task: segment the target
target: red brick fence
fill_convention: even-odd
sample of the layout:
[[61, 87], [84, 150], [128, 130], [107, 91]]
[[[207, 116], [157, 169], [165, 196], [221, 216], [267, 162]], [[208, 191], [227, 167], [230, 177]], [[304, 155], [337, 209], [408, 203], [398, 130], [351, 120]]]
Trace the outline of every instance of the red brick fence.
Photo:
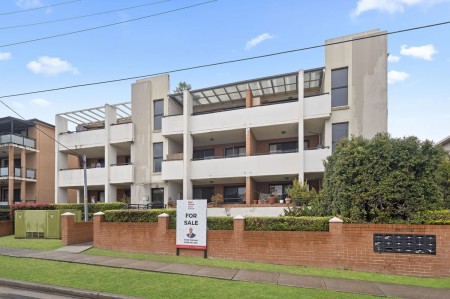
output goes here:
[[0, 237], [5, 236], [12, 235], [13, 233], [13, 224], [10, 220], [6, 220], [4, 221], [0, 221]]
[[[234, 230], [209, 230], [207, 235], [208, 257], [282, 264], [357, 270], [384, 273], [431, 277], [450, 276], [450, 225], [410, 225], [388, 224], [345, 224], [337, 218], [330, 220], [328, 232], [274, 231], [245, 231], [245, 218], [237, 216], [234, 221]], [[119, 223], [105, 222], [102, 213], [98, 213], [94, 216], [93, 227], [93, 239], [95, 248], [176, 255], [176, 231], [169, 228], [169, 217], [165, 214], [159, 215], [157, 223], [133, 223], [129, 222]], [[374, 252], [373, 236], [375, 233], [436, 235], [436, 255], [420, 254], [390, 253], [380, 253]], [[84, 242], [89, 236], [89, 228], [87, 224], [76, 226], [80, 223], [74, 223], [75, 218], [66, 216], [62, 222], [63, 226], [63, 243], [68, 244], [82, 239], [79, 235], [85, 234]], [[203, 252], [180, 249], [180, 255], [192, 255], [203, 256]]]

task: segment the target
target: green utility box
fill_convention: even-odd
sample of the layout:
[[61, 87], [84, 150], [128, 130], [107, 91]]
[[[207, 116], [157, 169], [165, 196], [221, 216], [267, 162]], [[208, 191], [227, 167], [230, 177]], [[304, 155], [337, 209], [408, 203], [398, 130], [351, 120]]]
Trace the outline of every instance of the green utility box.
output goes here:
[[76, 221], [81, 221], [81, 211], [77, 210], [19, 210], [15, 212], [15, 238], [34, 238], [57, 239], [61, 239], [61, 214], [68, 212], [75, 214]]

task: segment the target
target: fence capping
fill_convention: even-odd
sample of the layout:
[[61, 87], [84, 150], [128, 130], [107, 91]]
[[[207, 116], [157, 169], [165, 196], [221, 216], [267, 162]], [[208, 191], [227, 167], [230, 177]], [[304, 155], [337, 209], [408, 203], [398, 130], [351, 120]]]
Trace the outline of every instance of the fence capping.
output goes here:
[[241, 215], [238, 215], [236, 216], [232, 219], [237, 220], [243, 220], [246, 218]]
[[61, 216], [74, 216], [76, 215], [70, 212], [66, 212], [66, 213], [61, 214]]
[[167, 218], [170, 216], [166, 213], [163, 213], [157, 216], [159, 218]]
[[98, 212], [93, 214], [95, 216], [102, 216], [106, 214], [102, 212]]
[[333, 218], [329, 220], [329, 223], [342, 223], [345, 222], [341, 219], [337, 217], [333, 217]]

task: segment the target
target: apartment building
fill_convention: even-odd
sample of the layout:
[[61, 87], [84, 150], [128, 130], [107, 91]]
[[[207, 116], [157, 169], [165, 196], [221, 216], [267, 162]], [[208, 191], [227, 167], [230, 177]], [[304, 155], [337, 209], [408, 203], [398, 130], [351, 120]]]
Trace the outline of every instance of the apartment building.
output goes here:
[[54, 152], [55, 150], [53, 138], [54, 134], [54, 126], [37, 119], [23, 120], [11, 117], [0, 118], [0, 205], [9, 205], [22, 202], [37, 202], [50, 203], [54, 202]]
[[[307, 179], [312, 187], [320, 189], [324, 169], [323, 160], [331, 154], [340, 138], [359, 135], [369, 138], [380, 132], [387, 132], [387, 39], [379, 30], [326, 40], [325, 66], [317, 68], [276, 75], [187, 91], [171, 95], [168, 75], [139, 80], [132, 85], [131, 102], [58, 114], [56, 118], [56, 133], [61, 145], [56, 150], [56, 186], [55, 197], [57, 202], [67, 202], [67, 190], [77, 190], [80, 198], [83, 182], [82, 169], [69, 169], [67, 163], [74, 151], [88, 156], [87, 178], [90, 198], [102, 201], [127, 200], [132, 203], [167, 202], [171, 199], [202, 198], [210, 199], [211, 195], [219, 193], [224, 195], [225, 204], [252, 206], [254, 200], [275, 192], [283, 197], [294, 178]], [[75, 129], [69, 130], [71, 123]]]
[[445, 151], [450, 152], [450, 136], [447, 136], [447, 137], [437, 143], [437, 145], [442, 146]]

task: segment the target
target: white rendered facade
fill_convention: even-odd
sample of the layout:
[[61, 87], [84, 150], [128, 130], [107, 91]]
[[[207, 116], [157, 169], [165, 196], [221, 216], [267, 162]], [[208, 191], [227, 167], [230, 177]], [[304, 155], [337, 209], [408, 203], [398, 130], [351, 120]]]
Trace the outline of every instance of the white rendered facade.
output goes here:
[[[277, 190], [282, 193], [294, 178], [307, 179], [313, 187], [320, 188], [324, 159], [329, 156], [338, 137], [361, 135], [369, 138], [380, 132], [387, 132], [387, 40], [385, 35], [345, 43], [333, 44], [340, 41], [380, 34], [378, 30], [329, 40], [325, 52], [325, 67], [188, 91], [178, 94], [170, 94], [169, 76], [165, 75], [137, 81], [132, 87], [132, 102], [124, 105], [130, 110], [124, 114], [121, 105], [101, 107], [99, 120], [94, 121], [86, 116], [92, 109], [57, 115], [56, 120], [56, 135], [62, 144], [80, 153], [84, 153], [93, 161], [101, 161], [100, 166], [88, 169], [88, 189], [99, 191], [99, 200], [116, 201], [129, 196], [129, 202], [139, 204], [188, 198], [209, 198], [210, 194], [224, 193], [226, 202], [251, 206], [260, 196]], [[68, 168], [70, 150], [59, 146], [56, 151], [56, 202], [66, 202], [68, 189], [82, 190], [82, 170]], [[77, 118], [79, 127], [86, 131], [67, 133], [70, 116]], [[89, 121], [83, 122], [83, 114]]]

